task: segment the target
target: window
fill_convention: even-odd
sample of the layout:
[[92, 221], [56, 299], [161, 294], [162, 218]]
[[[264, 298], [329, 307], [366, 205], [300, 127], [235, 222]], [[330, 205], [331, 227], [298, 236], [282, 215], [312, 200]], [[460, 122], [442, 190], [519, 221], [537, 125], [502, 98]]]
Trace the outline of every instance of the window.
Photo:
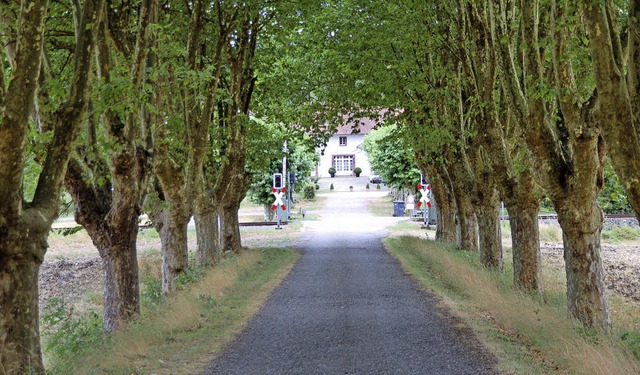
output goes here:
[[354, 166], [354, 155], [333, 155], [333, 165], [337, 172], [349, 172], [353, 170]]
[[345, 136], [340, 136], [339, 139], [339, 145], [342, 146], [347, 146], [347, 137]]

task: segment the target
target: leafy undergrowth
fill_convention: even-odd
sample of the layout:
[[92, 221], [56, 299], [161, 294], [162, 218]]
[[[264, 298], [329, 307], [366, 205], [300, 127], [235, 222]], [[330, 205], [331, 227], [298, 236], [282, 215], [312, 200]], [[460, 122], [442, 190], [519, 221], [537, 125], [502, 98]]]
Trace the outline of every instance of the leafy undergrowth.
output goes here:
[[481, 267], [477, 254], [458, 250], [454, 247], [415, 237], [404, 236], [385, 239], [385, 243], [390, 253], [400, 260], [404, 268], [426, 288], [439, 296], [452, 312], [465, 320], [474, 330], [480, 339], [499, 358], [500, 370], [508, 373], [527, 374], [565, 373], [574, 374], [640, 374], [640, 364], [631, 352], [640, 348], [638, 316], [625, 321], [613, 312], [615, 325], [611, 334], [602, 334], [582, 328], [566, 316], [566, 299], [560, 290], [547, 290], [543, 296], [529, 296], [514, 288], [511, 279], [511, 272], [500, 273]]
[[45, 336], [49, 365], [48, 374], [133, 374], [142, 373], [169, 374], [201, 372], [220, 350], [237, 335], [264, 302], [271, 291], [283, 280], [299, 257], [298, 253], [290, 249], [274, 248], [246, 250], [242, 255], [227, 258], [217, 267], [207, 272], [193, 270], [180, 278], [181, 292], [170, 298], [162, 298], [157, 280], [153, 280], [152, 273], [148, 271], [142, 292], [143, 315], [125, 328], [112, 335], [103, 335], [95, 324], [101, 320], [94, 314], [75, 316], [64, 309], [64, 305], [55, 304], [50, 307], [45, 318], [49, 319], [50, 327]]

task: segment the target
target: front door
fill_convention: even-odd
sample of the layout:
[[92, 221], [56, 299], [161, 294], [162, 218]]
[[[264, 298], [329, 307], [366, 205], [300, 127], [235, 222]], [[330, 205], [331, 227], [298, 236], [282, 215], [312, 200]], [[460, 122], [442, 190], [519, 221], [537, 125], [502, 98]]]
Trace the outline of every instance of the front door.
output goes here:
[[336, 170], [336, 175], [351, 175], [354, 168], [354, 155], [334, 155], [333, 158], [333, 163], [332, 161], [333, 166]]

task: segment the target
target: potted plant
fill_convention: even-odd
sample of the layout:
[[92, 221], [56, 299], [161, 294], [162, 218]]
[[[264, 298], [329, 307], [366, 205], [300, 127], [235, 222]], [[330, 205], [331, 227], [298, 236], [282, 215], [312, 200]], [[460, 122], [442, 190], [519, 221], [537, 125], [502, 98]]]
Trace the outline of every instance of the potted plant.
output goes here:
[[328, 171], [328, 172], [332, 178], [335, 177], [336, 171], [337, 170], [333, 167], [330, 167]]
[[332, 183], [330, 186], [330, 191], [333, 191], [334, 190], [334, 186]]
[[369, 190], [370, 188], [370, 186], [368, 182], [366, 185], [366, 190]]
[[353, 191], [353, 186], [349, 186], [349, 190], [352, 191]]
[[380, 190], [381, 188], [380, 184], [377, 184], [376, 187], [377, 190]]
[[354, 170], [354, 173], [356, 177], [359, 177], [362, 172], [362, 169], [360, 167], [356, 167]]

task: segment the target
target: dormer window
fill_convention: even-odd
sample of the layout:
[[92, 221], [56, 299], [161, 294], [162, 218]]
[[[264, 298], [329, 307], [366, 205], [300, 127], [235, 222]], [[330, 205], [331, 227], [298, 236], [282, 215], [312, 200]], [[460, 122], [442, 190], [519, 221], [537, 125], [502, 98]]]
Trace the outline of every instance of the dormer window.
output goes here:
[[345, 136], [340, 136], [339, 139], [339, 145], [342, 146], [347, 146], [347, 137]]

